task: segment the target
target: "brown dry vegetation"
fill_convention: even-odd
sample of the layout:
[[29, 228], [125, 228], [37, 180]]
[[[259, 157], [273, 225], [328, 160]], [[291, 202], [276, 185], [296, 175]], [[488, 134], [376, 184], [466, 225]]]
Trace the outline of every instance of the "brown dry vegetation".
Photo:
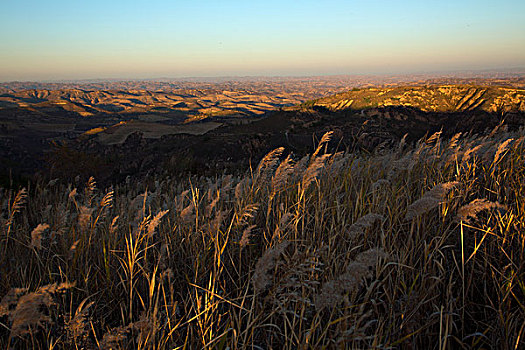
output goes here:
[[[98, 141], [103, 144], [109, 145], [114, 144], [122, 144], [128, 136], [136, 132], [141, 132], [145, 138], [159, 138], [165, 135], [181, 134], [196, 135], [202, 135], [222, 125], [221, 123], [214, 122], [210, 122], [182, 125], [164, 125], [159, 123], [136, 121], [132, 121], [126, 122], [122, 122], [109, 128], [96, 133], [98, 136]], [[91, 132], [91, 134], [95, 134], [95, 132]]]
[[193, 178], [187, 183], [161, 177], [99, 191], [93, 178], [86, 184], [34, 184], [20, 191], [1, 190], [0, 339], [1, 348], [105, 349], [240, 348], [414, 348], [418, 349], [481, 348], [519, 349], [525, 347], [525, 260], [525, 162], [524, 129], [511, 133], [500, 127], [488, 136], [460, 136], [444, 141], [437, 133], [412, 147], [400, 144], [396, 149], [365, 154], [325, 154], [330, 134], [325, 135], [314, 154], [295, 161], [284, 157], [282, 148], [272, 152], [243, 177]]

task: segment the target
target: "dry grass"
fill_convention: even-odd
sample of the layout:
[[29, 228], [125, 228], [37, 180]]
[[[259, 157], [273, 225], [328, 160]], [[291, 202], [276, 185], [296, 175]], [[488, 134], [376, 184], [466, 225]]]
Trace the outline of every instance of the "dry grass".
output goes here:
[[127, 137], [135, 132], [141, 132], [145, 138], [151, 138], [156, 139], [166, 135], [181, 134], [198, 135], [202, 135], [222, 125], [221, 123], [215, 122], [208, 122], [191, 124], [175, 125], [163, 124], [154, 122], [133, 120], [128, 122], [123, 122], [97, 132], [89, 131], [93, 134], [97, 134], [99, 142], [109, 145], [116, 144], [121, 144], [125, 141]]
[[92, 178], [85, 184], [37, 183], [20, 192], [0, 188], [1, 213], [0, 250], [0, 348], [78, 349], [269, 348], [412, 348], [419, 349], [482, 348], [518, 349], [525, 347], [525, 196], [525, 150], [521, 141], [525, 130], [509, 133], [502, 128], [486, 136], [458, 135], [447, 142], [439, 133], [417, 143], [367, 155], [327, 153], [328, 133], [312, 156], [297, 160], [284, 157], [286, 150], [278, 149], [268, 155], [254, 171], [240, 177], [225, 176], [215, 179], [193, 178], [187, 183], [156, 177], [129, 182], [101, 192]]

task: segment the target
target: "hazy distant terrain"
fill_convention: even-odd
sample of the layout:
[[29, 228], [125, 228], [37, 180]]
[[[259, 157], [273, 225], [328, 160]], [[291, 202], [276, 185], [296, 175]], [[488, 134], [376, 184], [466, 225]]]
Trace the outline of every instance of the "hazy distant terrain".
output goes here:
[[432, 84], [462, 84], [503, 85], [513, 87], [525, 87], [525, 68], [502, 71], [460, 71], [453, 73], [378, 75], [363, 74], [355, 75], [337, 75], [294, 77], [265, 76], [229, 77], [207, 77], [168, 79], [120, 80], [116, 79], [110, 80], [101, 79], [43, 82], [20, 81], [0, 82], [0, 92], [9, 92], [36, 89], [43, 90], [79, 89], [88, 90], [133, 90], [166, 91], [186, 89], [242, 90], [263, 92], [296, 92], [302, 92], [314, 95], [335, 93], [339, 90], [349, 89], [355, 87], [378, 87], [393, 86], [403, 84], [421, 85]]

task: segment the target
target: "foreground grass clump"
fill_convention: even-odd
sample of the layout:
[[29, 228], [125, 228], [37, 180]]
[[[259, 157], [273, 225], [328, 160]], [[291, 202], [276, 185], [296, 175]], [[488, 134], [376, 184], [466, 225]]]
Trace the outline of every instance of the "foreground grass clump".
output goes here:
[[163, 178], [126, 183], [101, 192], [92, 178], [84, 185], [37, 184], [19, 191], [0, 190], [2, 206], [0, 280], [0, 348], [111, 349], [232, 348], [317, 348], [326, 347], [443, 349], [452, 347], [517, 349], [525, 346], [525, 260], [525, 164], [524, 131], [497, 130], [486, 136], [459, 135], [443, 141], [437, 133], [409, 148], [403, 142], [394, 150], [381, 150], [369, 155], [326, 153], [331, 134], [326, 134], [313, 154], [295, 161], [281, 147], [268, 154], [257, 167], [242, 177], [224, 176], [217, 179], [194, 178], [187, 184]]

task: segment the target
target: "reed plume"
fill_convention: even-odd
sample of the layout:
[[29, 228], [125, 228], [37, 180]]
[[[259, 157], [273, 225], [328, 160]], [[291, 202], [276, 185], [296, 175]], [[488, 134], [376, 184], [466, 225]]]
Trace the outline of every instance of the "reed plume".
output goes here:
[[347, 238], [352, 239], [363, 233], [368, 229], [372, 227], [376, 222], [381, 221], [385, 219], [382, 215], [373, 213], [369, 213], [361, 217], [357, 220], [349, 227], [348, 232]]
[[485, 144], [480, 144], [472, 148], [469, 148], [463, 155], [461, 162], [464, 163], [468, 162], [471, 158], [472, 156], [477, 154], [477, 153], [484, 145]]
[[239, 181], [235, 187], [234, 191], [235, 199], [238, 201], [240, 201], [243, 197], [244, 192], [247, 185], [247, 178], [244, 178], [240, 181]]
[[244, 229], [243, 233], [239, 242], [240, 247], [243, 248], [247, 246], [250, 242], [250, 240], [252, 233], [251, 233], [254, 228], [258, 226], [255, 225], [251, 225]]
[[120, 217], [119, 215], [118, 215], [113, 218], [109, 229], [109, 233], [112, 235], [116, 232], [118, 228], [118, 224], [117, 222]]
[[74, 200], [74, 199], [77, 195], [77, 188], [75, 188], [69, 192], [68, 197], [70, 200]]
[[428, 191], [419, 199], [414, 202], [408, 206], [407, 211], [405, 216], [405, 220], [411, 220], [419, 216], [428, 212], [433, 209], [438, 207], [444, 200], [449, 191], [455, 187], [460, 183], [458, 182], [448, 182], [446, 183], [438, 184]]
[[497, 150], [494, 156], [493, 164], [497, 164], [498, 162], [504, 155], [508, 150], [514, 139], [512, 138], [510, 138], [506, 140], [499, 145]]
[[78, 243], [79, 245], [80, 240], [76, 240], [70, 247], [68, 254], [68, 258], [71, 259], [73, 258], [75, 253], [77, 249]]
[[391, 184], [391, 182], [387, 179], [380, 179], [371, 184], [371, 190], [374, 192], [384, 188], [385, 187]]
[[287, 240], [278, 244], [272, 248], [266, 250], [262, 256], [256, 263], [255, 270], [252, 279], [253, 284], [255, 293], [260, 293], [266, 290], [272, 283], [273, 273], [272, 273], [278, 264], [278, 260], [285, 250], [290, 244]]
[[161, 219], [170, 211], [168, 210], [163, 210], [165, 211], [160, 211], [149, 223], [147, 227], [147, 234], [148, 238], [151, 238], [155, 232], [156, 229], [160, 223]]
[[216, 206], [220, 199], [220, 190], [218, 190], [215, 196], [205, 210], [205, 213], [207, 217], [211, 217], [212, 212], [213, 210]]
[[64, 282], [59, 284], [55, 283], [41, 287], [34, 292], [23, 295], [19, 298], [15, 309], [8, 313], [11, 321], [11, 337], [20, 337], [35, 331], [39, 328], [43, 327], [47, 324], [53, 323], [53, 319], [49, 315], [47, 310], [56, 304], [53, 298], [55, 294], [62, 292], [73, 287], [73, 283]]
[[345, 294], [354, 292], [359, 288], [364, 280], [373, 277], [373, 272], [372, 268], [378, 263], [379, 259], [385, 259], [389, 256], [380, 248], [373, 248], [357, 255], [355, 259], [348, 264], [344, 273], [334, 279], [324, 283], [319, 294], [315, 296], [315, 305], [318, 310], [325, 308], [334, 308], [342, 301]]
[[302, 179], [302, 188], [306, 190], [310, 185], [313, 182], [318, 178], [322, 170], [325, 165], [326, 161], [331, 155], [329, 154], [325, 154], [316, 158], [312, 158], [313, 160], [308, 167], [305, 172]]
[[425, 142], [427, 144], [432, 144], [433, 142], [437, 142], [439, 140], [442, 133], [442, 131], [437, 131], [439, 132], [436, 132], [426, 139]]
[[468, 223], [477, 218], [477, 215], [481, 212], [485, 210], [496, 209], [505, 209], [505, 207], [499, 203], [490, 201], [486, 199], [476, 199], [468, 204], [459, 208], [457, 214], [456, 219], [459, 223], [460, 221]]
[[194, 213], [195, 207], [193, 202], [189, 202], [191, 203], [181, 211], [180, 215], [181, 219], [185, 222], [191, 222], [194, 218]]
[[333, 135], [333, 131], [327, 131], [322, 137], [316, 149], [312, 155], [312, 159], [316, 158], [321, 151], [324, 146], [328, 146], [327, 145], [330, 141]]
[[111, 349], [120, 348], [123, 341], [126, 340], [133, 331], [139, 331], [139, 337], [142, 338], [147, 337], [148, 333], [152, 330], [153, 326], [152, 322], [144, 315], [137, 321], [129, 323], [128, 325], [116, 327], [109, 330], [105, 333], [100, 343], [100, 347], [103, 349]]
[[39, 224], [31, 233], [31, 245], [30, 243], [31, 248], [33, 248], [39, 251], [42, 247], [41, 243], [42, 239], [42, 234], [50, 227], [48, 224], [44, 223], [45, 224]]
[[3, 298], [0, 302], [0, 317], [10, 316], [13, 311], [16, 307], [21, 296], [25, 295], [29, 288], [11, 288]]
[[261, 183], [265, 183], [271, 172], [276, 168], [279, 163], [279, 159], [284, 151], [284, 147], [280, 147], [275, 149], [264, 156], [260, 162], [255, 172], [256, 176], [255, 177], [260, 186]]
[[85, 231], [87, 230], [91, 220], [92, 213], [94, 212], [94, 208], [90, 208], [85, 206], [80, 206], [79, 211], [78, 220], [78, 224], [81, 231]]
[[89, 327], [89, 309], [93, 306], [94, 302], [87, 302], [87, 299], [84, 299], [79, 305], [75, 313], [74, 317], [67, 321], [65, 325], [67, 332], [68, 337], [72, 343], [76, 344], [78, 341], [85, 342], [90, 332]]
[[461, 132], [457, 133], [450, 139], [448, 146], [448, 149], [455, 149], [457, 147], [458, 143], [459, 140], [462, 134]]
[[[276, 239], [282, 239], [282, 233], [284, 233], [284, 231], [288, 226], [290, 221], [293, 216], [290, 212], [285, 212], [281, 217], [278, 224], [275, 229], [274, 233], [272, 237], [272, 242]], [[281, 210], [284, 211], [284, 210], [285, 209]]]
[[27, 192], [25, 188], [22, 188], [22, 189], [18, 191], [12, 203], [9, 207], [8, 218], [6, 222], [6, 225], [8, 229], [8, 235], [13, 222], [14, 218], [17, 213], [21, 210], [27, 198]]
[[235, 221], [235, 225], [237, 226], [241, 226], [245, 224], [247, 224], [248, 220], [254, 218], [259, 208], [259, 207], [258, 203], [250, 203], [252, 204], [247, 204], [237, 212], [235, 214], [236, 219]]
[[289, 154], [284, 161], [280, 163], [276, 170], [274, 175], [272, 178], [272, 192], [277, 193], [285, 189], [290, 177], [294, 172], [294, 168], [292, 159]]
[[94, 198], [94, 193], [96, 190], [96, 182], [94, 178], [94, 177], [91, 176], [88, 180], [85, 190], [85, 197], [87, 200], [87, 206], [91, 206], [93, 198]]

